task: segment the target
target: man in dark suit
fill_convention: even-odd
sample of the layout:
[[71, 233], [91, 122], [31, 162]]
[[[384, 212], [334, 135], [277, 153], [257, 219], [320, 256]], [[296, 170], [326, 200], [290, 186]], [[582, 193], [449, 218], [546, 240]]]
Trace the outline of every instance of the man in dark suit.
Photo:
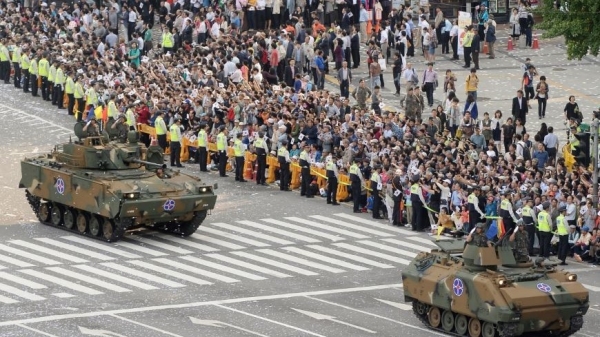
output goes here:
[[343, 15], [341, 20], [340, 27], [342, 30], [348, 32], [351, 24], [351, 19], [349, 15], [349, 9], [346, 7], [345, 6], [342, 10], [342, 15]]
[[360, 38], [359, 33], [356, 29], [355, 26], [352, 30], [350, 41], [350, 46], [352, 57], [352, 69], [357, 68], [360, 64]]
[[340, 95], [343, 97], [348, 98], [349, 96], [349, 86], [352, 80], [352, 76], [351, 71], [348, 67], [348, 63], [344, 61], [342, 64], [342, 66], [338, 71], [337, 78], [340, 84]]
[[479, 70], [479, 60], [480, 46], [481, 40], [478, 34], [477, 33], [476, 28], [472, 27], [472, 29], [474, 32], [474, 34], [471, 46], [471, 52], [472, 60], [474, 63], [475, 69]]
[[512, 114], [515, 120], [518, 119], [522, 120], [522, 125], [525, 126], [526, 120], [526, 115], [528, 112], [528, 107], [526, 98], [523, 95], [523, 91], [518, 89], [517, 93], [517, 97], [513, 98], [512, 107]]
[[300, 74], [298, 69], [295, 65], [295, 61], [294, 59], [290, 59], [289, 61], [289, 65], [285, 68], [284, 77], [284, 81], [288, 87], [293, 88], [294, 86], [295, 78], [296, 74]]

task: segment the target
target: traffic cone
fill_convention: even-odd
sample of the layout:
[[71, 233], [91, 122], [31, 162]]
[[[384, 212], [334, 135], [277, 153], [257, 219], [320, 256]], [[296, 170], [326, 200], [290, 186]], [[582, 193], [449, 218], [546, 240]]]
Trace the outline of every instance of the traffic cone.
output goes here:
[[489, 47], [487, 42], [485, 42], [483, 46], [483, 53], [485, 54], [489, 54]]
[[513, 41], [512, 38], [510, 38], [508, 39], [507, 50], [509, 51], [513, 51], [514, 49]]
[[540, 49], [539, 44], [538, 38], [535, 34], [532, 42], [532, 49]]

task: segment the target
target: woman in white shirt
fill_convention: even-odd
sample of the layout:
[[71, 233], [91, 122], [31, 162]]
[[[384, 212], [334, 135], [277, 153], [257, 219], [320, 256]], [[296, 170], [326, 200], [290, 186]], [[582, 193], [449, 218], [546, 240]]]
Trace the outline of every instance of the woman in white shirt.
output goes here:
[[426, 61], [429, 61], [430, 57], [429, 53], [430, 49], [431, 39], [431, 35], [429, 31], [429, 28], [425, 27], [423, 29], [423, 49], [424, 57]]
[[513, 7], [512, 12], [512, 13], [509, 20], [511, 27], [511, 37], [516, 40], [518, 40], [520, 35], [521, 35], [521, 31], [519, 21], [519, 14], [517, 9]]

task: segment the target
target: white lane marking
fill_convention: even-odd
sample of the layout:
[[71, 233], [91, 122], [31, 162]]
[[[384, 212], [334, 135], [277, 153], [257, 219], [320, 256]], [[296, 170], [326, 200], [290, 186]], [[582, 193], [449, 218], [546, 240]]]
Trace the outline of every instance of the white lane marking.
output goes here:
[[10, 304], [19, 303], [19, 301], [2, 295], [0, 295], [0, 301], [1, 303]]
[[388, 269], [391, 268], [396, 268], [391, 265], [385, 264], [356, 255], [347, 253], [326, 247], [319, 246], [315, 245], [310, 245], [305, 247], [307, 247], [327, 253], [338, 256], [353, 260], [358, 262], [376, 267]]
[[353, 328], [359, 330], [372, 334], [376, 334], [378, 332], [368, 329], [349, 323], [335, 318], [334, 316], [326, 315], [314, 312], [292, 308], [291, 309], [297, 312], [310, 317], [316, 320], [326, 320]]
[[203, 256], [210, 258], [216, 259], [224, 262], [242, 267], [261, 273], [281, 278], [293, 277], [292, 276], [260, 266], [252, 264], [247, 262], [234, 259], [224, 255], [216, 254], [206, 254]]
[[131, 264], [144, 268], [160, 273], [167, 275], [171, 277], [187, 281], [188, 282], [200, 285], [209, 285], [213, 283], [208, 281], [207, 281], [185, 274], [165, 268], [158, 266], [139, 260], [132, 261], [127, 261]]
[[44, 264], [49, 265], [59, 265], [63, 263], [50, 259], [34, 254], [25, 251], [12, 247], [7, 246], [3, 244], [0, 244], [0, 250], [2, 250], [15, 255], [18, 255], [25, 258]]
[[224, 223], [211, 223], [216, 227], [225, 228], [232, 231], [255, 237], [259, 239], [276, 243], [282, 245], [288, 245], [293, 244], [293, 242], [275, 237], [273, 236], [261, 233], [254, 230], [250, 230], [232, 225]]
[[345, 238], [333, 235], [302, 226], [300, 226], [286, 222], [278, 220], [272, 219], [261, 219], [261, 221], [267, 222], [273, 224], [290, 229], [307, 233], [316, 236], [324, 238], [333, 241], [338, 241], [345, 240]]
[[185, 285], [151, 274], [134, 269], [130, 268], [114, 263], [104, 263], [100, 265], [102, 265], [109, 268], [114, 269], [133, 276], [147, 280], [152, 282], [159, 283], [168, 287], [174, 288], [178, 288], [185, 287]]
[[141, 282], [137, 281], [133, 279], [121, 276], [114, 273], [108, 272], [104, 270], [98, 269], [88, 265], [74, 265], [73, 267], [77, 268], [90, 273], [110, 279], [116, 281], [138, 288], [145, 290], [155, 290], [160, 288]]
[[373, 227], [383, 229], [383, 230], [392, 232], [399, 233], [406, 236], [415, 235], [419, 234], [407, 230], [383, 224], [356, 216], [348, 214], [342, 213], [332, 214], [338, 217], [344, 218], [351, 221], [364, 224]]
[[[4, 262], [12, 264], [23, 268], [34, 267], [34, 265], [27, 262], [22, 261], [11, 257], [7, 255], [1, 254], [0, 255], [0, 260]], [[5, 267], [1, 267], [0, 269], [5, 269]]]
[[333, 258], [295, 247], [284, 247], [283, 249], [288, 251], [314, 259], [345, 268], [360, 271], [370, 270], [368, 268], [337, 259]]
[[114, 244], [103, 244], [95, 242], [90, 239], [86, 239], [82, 237], [70, 236], [65, 236], [61, 238], [67, 240], [74, 242], [93, 248], [114, 254], [122, 257], [131, 258], [140, 258], [141, 256], [127, 252], [127, 251], [120, 250], [116, 248]]
[[302, 332], [313, 336], [322, 337], [327, 337], [301, 328], [276, 321], [263, 317], [256, 315], [243, 311], [225, 306], [223, 305], [217, 304], [214, 306], [224, 309], [239, 313], [245, 315], [265, 321], [271, 323], [283, 326], [287, 328]]
[[121, 287], [117, 285], [102, 281], [102, 280], [65, 269], [61, 267], [48, 267], [46, 269], [65, 276], [70, 277], [74, 279], [98, 286], [99, 287], [110, 290], [116, 292], [130, 292], [131, 290]]
[[173, 237], [169, 235], [161, 235], [157, 237], [159, 237], [164, 240], [175, 242], [182, 245], [192, 248], [197, 249], [202, 251], [211, 252], [219, 251], [219, 249], [211, 247], [201, 243], [199, 243], [195, 241], [188, 238], [185, 238]]
[[177, 254], [189, 254], [193, 253], [193, 252], [173, 245], [161, 242], [158, 241], [150, 238], [135, 236], [129, 236], [128, 239], [144, 244], [157, 247], [165, 250], [173, 252]]
[[251, 260], [252, 260], [279, 268], [294, 272], [298, 274], [309, 276], [314, 276], [318, 275], [318, 273], [294, 266], [283, 263], [270, 259], [255, 255], [250, 254], [246, 252], [235, 251], [231, 253]]
[[45, 298], [19, 289], [15, 287], [6, 284], [0, 283], [0, 291], [9, 293], [18, 297], [33, 301], [40, 301], [45, 300]]
[[152, 249], [141, 246], [141, 245], [121, 240], [119, 242], [114, 244], [115, 245], [120, 247], [124, 247], [132, 250], [152, 256], [157, 257], [169, 255], [166, 253], [160, 252]]
[[436, 247], [438, 246], [434, 243], [433, 243], [431, 239], [424, 238], [416, 236], [412, 236], [414, 237], [407, 237], [407, 239], [422, 243], [428, 245], [432, 247]]
[[392, 247], [382, 244], [375, 242], [363, 240], [364, 241], [358, 241], [358, 243], [366, 245], [383, 250], [395, 253], [395, 254], [402, 255], [412, 258], [413, 258], [418, 254], [413, 252], [412, 252]]
[[281, 235], [293, 238], [297, 240], [312, 243], [317, 243], [321, 241], [319, 240], [299, 234], [279, 229], [271, 226], [267, 226], [253, 221], [247, 221], [235, 221], [241, 224], [255, 228], [260, 229]]
[[108, 256], [100, 253], [95, 252], [79, 247], [69, 244], [52, 239], [48, 238], [36, 238], [36, 240], [67, 250], [79, 253], [90, 257], [98, 260], [107, 261], [114, 260], [114, 258]]
[[198, 264], [222, 271], [252, 280], [264, 280], [267, 278], [253, 274], [233, 268], [220, 264], [212, 262], [191, 256], [182, 256], [181, 259]]
[[395, 236], [395, 234], [383, 232], [370, 227], [363, 226], [359, 225], [351, 224], [346, 221], [339, 220], [335, 219], [332, 219], [328, 217], [317, 215], [310, 216], [310, 217], [318, 220], [345, 227], [361, 232], [366, 232], [369, 234], [386, 237]]
[[408, 265], [410, 261], [398, 257], [373, 251], [363, 248], [344, 243], [336, 243], [335, 245], [339, 247], [357, 252], [362, 254], [374, 256], [380, 258], [398, 263]]
[[320, 223], [296, 217], [286, 217], [287, 220], [298, 222], [303, 224], [332, 232], [339, 234], [359, 239], [365, 239], [369, 237], [361, 234], [330, 226]]
[[70, 135], [73, 134], [73, 130], [65, 127], [56, 123], [52, 122], [38, 116], [39, 115], [29, 113], [25, 111], [16, 109], [3, 105], [1, 105], [2, 108], [10, 110], [11, 112], [21, 116], [22, 114], [30, 116], [30, 118], [37, 119], [38, 123], [49, 124], [55, 127], [56, 128], [62, 129], [69, 132]]
[[333, 273], [342, 273], [346, 271], [344, 270], [332, 267], [319, 263], [300, 258], [287, 254], [272, 250], [268, 249], [262, 249], [257, 251], [285, 260], [304, 265], [309, 267], [326, 271]]
[[22, 324], [18, 324], [15, 326], [17, 326], [24, 329], [29, 330], [38, 334], [49, 337], [58, 337], [58, 336], [33, 328]]
[[73, 290], [90, 295], [99, 295], [103, 293], [94, 289], [84, 286], [78, 284], [73, 282], [40, 272], [35, 270], [28, 269], [26, 270], [20, 270], [19, 272], [50, 282], [72, 290]]
[[23, 285], [32, 289], [44, 289], [48, 288], [45, 285], [32, 281], [26, 279], [15, 275], [4, 272], [0, 272], [0, 278], [11, 281], [18, 284]]
[[53, 293], [52, 295], [57, 297], [60, 298], [72, 298], [76, 296], [68, 293]]
[[269, 337], [269, 336], [258, 333], [254, 331], [250, 330], [231, 324], [223, 322], [216, 320], [203, 320], [193, 317], [189, 317], [191, 322], [194, 324], [215, 327], [220, 328], [224, 327], [228, 327], [234, 329], [245, 332], [248, 334], [261, 337]]
[[430, 251], [430, 248], [426, 246], [415, 244], [409, 242], [393, 239], [381, 239], [381, 241], [392, 243], [398, 246], [398, 247], [407, 248], [411, 248], [417, 250], [418, 252], [429, 251]]
[[49, 255], [65, 260], [76, 263], [87, 263], [88, 261], [84, 259], [74, 256], [58, 251], [41, 246], [28, 242], [21, 240], [13, 240], [8, 242], [12, 243], [10, 244], [15, 244], [24, 247]]
[[197, 233], [192, 234], [191, 237], [199, 240], [202, 241], [220, 246], [235, 250], [238, 249], [244, 249], [245, 247], [225, 241], [211, 237], [195, 232]]
[[230, 233], [213, 228], [205, 227], [206, 228], [201, 228], [200, 232], [205, 232], [211, 234], [223, 237], [240, 242], [253, 246], [260, 247], [267, 247], [271, 245], [266, 243], [265, 243], [245, 237]]
[[167, 265], [180, 269], [196, 274], [205, 276], [209, 278], [215, 279], [223, 282], [230, 283], [240, 282], [240, 281], [229, 277], [217, 274], [212, 272], [197, 268], [169, 259], [162, 258], [152, 259], [155, 261]]
[[183, 337], [183, 336], [172, 333], [143, 323], [133, 320], [120, 316], [113, 314], [110, 315], [110, 316], [130, 323], [141, 326], [150, 330], [156, 331], [162, 334], [174, 337]]
[[583, 286], [589, 290], [596, 292], [599, 292], [600, 291], [600, 287], [598, 287], [586, 284], [582, 284]]
[[412, 310], [412, 305], [411, 305], [404, 303], [390, 301], [381, 299], [375, 298], [375, 300], [386, 304], [405, 311]]

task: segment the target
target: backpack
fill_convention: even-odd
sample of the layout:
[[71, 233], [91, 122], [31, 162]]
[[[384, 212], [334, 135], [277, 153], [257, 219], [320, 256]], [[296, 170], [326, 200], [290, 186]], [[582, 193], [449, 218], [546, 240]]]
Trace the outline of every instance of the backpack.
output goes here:
[[523, 157], [523, 158], [526, 162], [526, 160], [530, 160], [532, 159], [531, 155], [531, 151], [529, 147], [525, 145], [525, 146], [519, 143], [516, 144], [522, 147]]

